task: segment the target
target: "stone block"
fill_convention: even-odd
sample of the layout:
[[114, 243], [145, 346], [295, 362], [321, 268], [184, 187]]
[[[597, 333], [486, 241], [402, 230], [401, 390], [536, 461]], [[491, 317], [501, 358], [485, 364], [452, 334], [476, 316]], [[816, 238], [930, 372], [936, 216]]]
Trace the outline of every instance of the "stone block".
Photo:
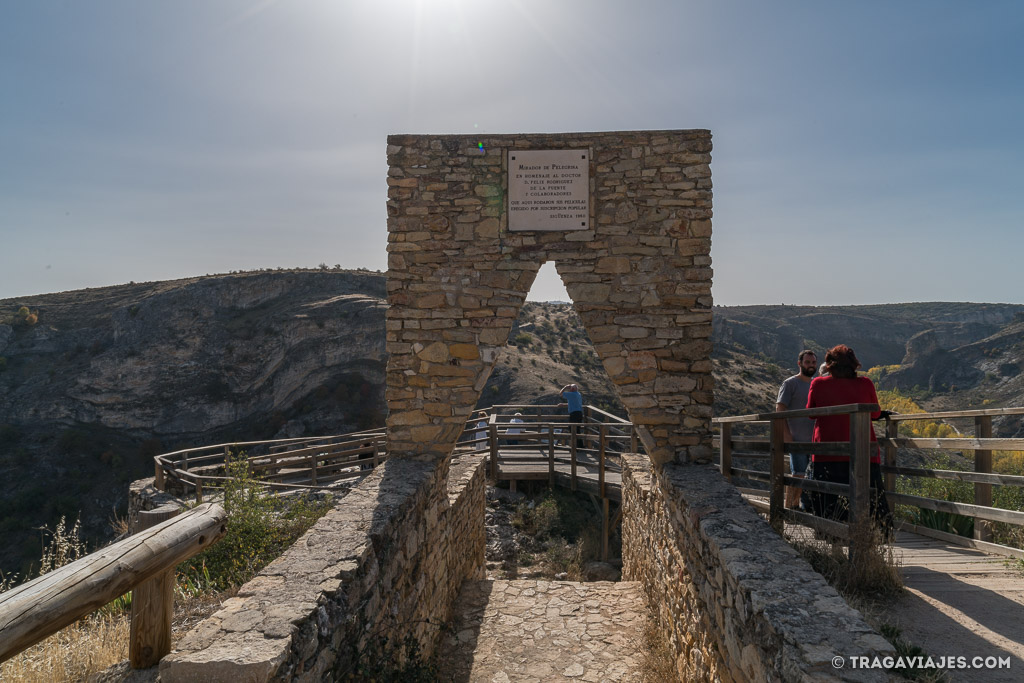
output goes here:
[[630, 273], [630, 258], [622, 256], [606, 256], [596, 259], [593, 269], [595, 273], [604, 273], [608, 274], [625, 273]]

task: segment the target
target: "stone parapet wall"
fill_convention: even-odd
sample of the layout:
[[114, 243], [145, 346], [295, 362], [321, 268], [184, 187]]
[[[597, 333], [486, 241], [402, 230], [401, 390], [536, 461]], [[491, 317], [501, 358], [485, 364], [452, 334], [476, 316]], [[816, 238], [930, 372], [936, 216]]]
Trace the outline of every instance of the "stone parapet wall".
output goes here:
[[[709, 462], [712, 456], [710, 421], [713, 401], [711, 369], [711, 134], [707, 129], [594, 133], [462, 136], [393, 135], [388, 137], [388, 309], [386, 321], [387, 375], [387, 451], [393, 456], [431, 461], [447, 457], [486, 384], [499, 347], [503, 346], [541, 264], [553, 262], [608, 374], [654, 462]], [[509, 231], [507, 212], [509, 154], [526, 150], [578, 150], [588, 152], [589, 190], [587, 229], [546, 232]]]
[[641, 581], [653, 615], [675, 654], [680, 680], [734, 681], [889, 680], [882, 670], [835, 670], [832, 657], [893, 655], [892, 647], [742, 499], [738, 491], [711, 466], [670, 464], [653, 470], [645, 457], [630, 453], [623, 458], [623, 580]]
[[356, 666], [359, 654], [386, 642], [400, 645], [410, 636], [419, 642], [421, 653], [430, 657], [441, 640], [440, 624], [450, 617], [453, 603], [464, 580], [484, 578], [485, 529], [484, 522], [486, 480], [482, 458], [465, 456], [449, 465], [447, 459], [436, 464], [398, 459], [388, 460], [343, 498], [301, 538], [246, 585], [215, 614], [190, 631], [159, 666], [163, 683], [221, 680], [244, 681], [322, 681], [342, 676]]

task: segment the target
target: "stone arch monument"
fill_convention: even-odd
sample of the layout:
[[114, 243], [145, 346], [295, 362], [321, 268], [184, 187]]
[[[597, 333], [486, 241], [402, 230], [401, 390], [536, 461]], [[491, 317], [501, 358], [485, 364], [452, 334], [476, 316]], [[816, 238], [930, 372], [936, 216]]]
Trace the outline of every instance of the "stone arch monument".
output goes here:
[[553, 261], [605, 368], [655, 464], [710, 461], [713, 390], [710, 359], [712, 323], [710, 248], [712, 204], [710, 130], [680, 130], [559, 134], [459, 136], [396, 135], [388, 137], [388, 243], [387, 382], [386, 391], [388, 452], [394, 457], [441, 463], [451, 452], [490, 375], [498, 348], [503, 346], [541, 264]]

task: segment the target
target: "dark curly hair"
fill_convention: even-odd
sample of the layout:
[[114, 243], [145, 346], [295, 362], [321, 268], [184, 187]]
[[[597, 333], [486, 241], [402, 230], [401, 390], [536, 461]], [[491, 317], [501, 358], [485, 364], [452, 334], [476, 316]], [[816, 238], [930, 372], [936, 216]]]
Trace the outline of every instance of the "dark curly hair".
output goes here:
[[826, 354], [825, 361], [826, 370], [831, 376], [839, 378], [856, 378], [856, 370], [860, 368], [861, 364], [852, 349], [846, 345], [840, 344], [828, 350]]

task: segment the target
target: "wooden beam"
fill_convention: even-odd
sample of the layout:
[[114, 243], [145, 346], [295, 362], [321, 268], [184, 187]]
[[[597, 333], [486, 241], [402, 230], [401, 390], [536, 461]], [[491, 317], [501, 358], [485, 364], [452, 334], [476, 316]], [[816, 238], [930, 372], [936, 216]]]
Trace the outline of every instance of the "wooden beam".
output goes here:
[[770, 506], [769, 521], [771, 525], [779, 533], [783, 532], [784, 488], [782, 479], [785, 469], [784, 460], [785, 456], [784, 445], [783, 423], [776, 421], [771, 424], [770, 482], [770, 491], [769, 502]]
[[[148, 668], [157, 664], [161, 658], [171, 651], [171, 625], [173, 615], [175, 572], [173, 567], [134, 587], [132, 595], [129, 648], [129, 661], [132, 669]], [[135, 533], [151, 528], [183, 512], [178, 506], [168, 505], [149, 511], [140, 511], [135, 526]]]
[[731, 481], [732, 458], [732, 424], [725, 423], [720, 426], [721, 431], [719, 448], [720, 456], [720, 470], [725, 478]]
[[602, 523], [602, 541], [600, 558], [602, 562], [607, 562], [609, 555], [609, 540], [611, 529], [609, 514], [609, 501], [607, 497], [604, 497], [603, 484], [602, 485], [602, 511], [601, 515]]
[[894, 493], [888, 496], [892, 502], [897, 503], [916, 506], [926, 509], [962, 515], [979, 519], [1006, 523], [1020, 526], [1024, 524], [1024, 512], [983, 507], [970, 504], [942, 501], [906, 494]]
[[[849, 522], [851, 527], [870, 524], [870, 461], [874, 445], [870, 439], [871, 433], [870, 414], [866, 412], [860, 412], [850, 415], [850, 431], [851, 449], [849, 465], [849, 483], [850, 487], [849, 506]], [[866, 534], [851, 535], [851, 544], [849, 550], [849, 558], [851, 562], [858, 562], [869, 549], [871, 538]]]
[[897, 438], [892, 440], [895, 445], [902, 448], [939, 449], [980, 450], [990, 450], [995, 449], [1017, 451], [1024, 450], [1024, 439], [1004, 438], [988, 438], [984, 439], [974, 438]]
[[902, 421], [906, 420], [925, 419], [932, 420], [970, 417], [989, 416], [1017, 415], [1024, 414], [1024, 407], [1011, 407], [1009, 408], [983, 409], [960, 411], [952, 411], [928, 413], [898, 414], [892, 415], [890, 419]]
[[0, 661], [3, 661], [99, 608], [136, 586], [202, 551], [224, 535], [227, 515], [218, 504], [206, 504], [193, 509], [8, 591], [0, 595]]
[[998, 544], [976, 540], [954, 534], [912, 524], [905, 521], [898, 521], [898, 529], [929, 537], [964, 547], [974, 548], [992, 554], [1024, 560], [1024, 550]]
[[548, 453], [547, 455], [549, 487], [555, 487], [555, 457], [554, 459], [555, 443], [553, 428], [549, 433]]
[[1008, 486], [1024, 486], [1024, 476], [1014, 475], [990, 474], [990, 473], [903, 467], [893, 467], [883, 466], [883, 472], [887, 474], [923, 477], [945, 480], [951, 480], [975, 483], [992, 484]]
[[[885, 434], [887, 438], [884, 448], [884, 460], [883, 465], [890, 467], [896, 467], [898, 449], [891, 440], [898, 438], [899, 423], [887, 419]], [[895, 484], [896, 474], [887, 472], [884, 476], [885, 484], [885, 491], [890, 492], [895, 491]]]
[[715, 418], [711, 421], [714, 425], [729, 422], [769, 421], [773, 423], [781, 419], [801, 417], [812, 417], [849, 414], [860, 412], [876, 412], [881, 408], [876, 404], [847, 404], [834, 406], [756, 414]]
[[[992, 503], [992, 487], [991, 483], [975, 482], [974, 487], [974, 503], [977, 505], [990, 507]], [[975, 472], [989, 475], [992, 471], [992, 449], [987, 449], [975, 450]], [[975, 436], [979, 439], [987, 439], [992, 437], [992, 417], [988, 415], [975, 417]], [[992, 531], [991, 524], [986, 521], [979, 520], [975, 522], [973, 535], [975, 540], [988, 542], [992, 541]]]
[[576, 492], [577, 486], [577, 425], [574, 424], [571, 428], [570, 435], [571, 443], [570, 441], [571, 483], [571, 490]]

